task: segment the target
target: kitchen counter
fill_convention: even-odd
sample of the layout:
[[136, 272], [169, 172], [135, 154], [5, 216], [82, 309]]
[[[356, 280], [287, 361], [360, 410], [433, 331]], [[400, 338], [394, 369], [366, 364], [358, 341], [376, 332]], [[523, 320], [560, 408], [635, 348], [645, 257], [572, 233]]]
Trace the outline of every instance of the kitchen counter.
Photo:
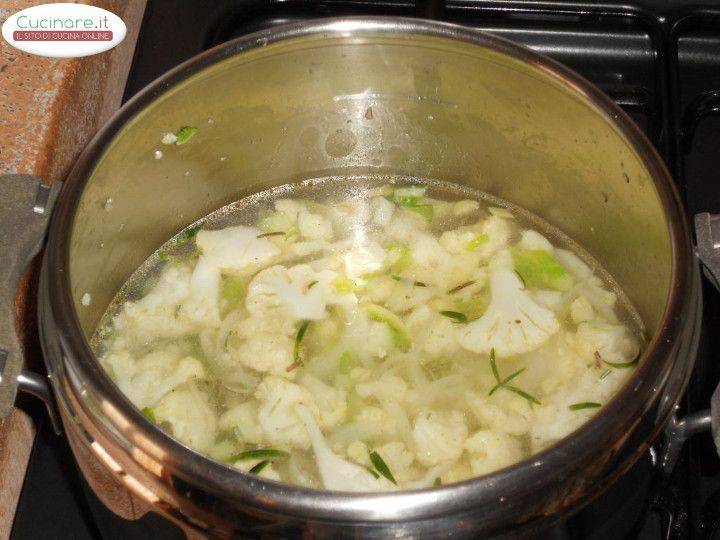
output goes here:
[[[127, 36], [119, 46], [105, 53], [78, 59], [50, 58], [30, 55], [13, 48], [3, 41], [0, 56], [0, 165], [2, 173], [20, 173], [37, 175], [47, 183], [63, 180], [80, 152], [99, 127], [109, 119], [120, 104], [145, 6], [145, 0], [95, 0], [87, 3], [110, 10], [124, 20], [127, 26]], [[16, 408], [9, 417], [0, 421], [0, 539], [9, 537], [14, 514], [35, 432], [32, 418], [22, 408]], [[41, 369], [41, 360], [35, 318], [35, 287], [38, 265], [36, 260], [19, 285], [15, 298], [15, 322], [23, 343], [28, 368]], [[0, 25], [12, 13], [39, 3], [26, 0], [6, 0], [0, 8]]]

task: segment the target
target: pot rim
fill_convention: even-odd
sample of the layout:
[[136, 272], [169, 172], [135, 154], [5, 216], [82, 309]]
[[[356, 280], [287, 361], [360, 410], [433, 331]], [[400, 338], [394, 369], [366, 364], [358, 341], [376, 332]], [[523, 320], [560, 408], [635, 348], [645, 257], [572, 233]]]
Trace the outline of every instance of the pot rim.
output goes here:
[[[232, 40], [201, 53], [156, 79], [128, 101], [89, 143], [71, 171], [56, 204], [48, 236], [46, 292], [60, 343], [71, 353], [61, 360], [70, 364], [89, 394], [110, 402], [123, 418], [123, 427], [111, 419], [99, 422], [132, 443], [161, 460], [174, 474], [221, 496], [259, 509], [271, 505], [277, 511], [305, 519], [383, 521], [423, 519], [500, 500], [511, 502], [514, 492], [540, 488], [549, 477], [570, 469], [583, 457], [597, 451], [599, 437], [610, 439], [620, 426], [628, 426], [657, 400], [656, 386], [665, 382], [674, 365], [667, 360], [684, 323], [680, 316], [692, 290], [692, 256], [689, 230], [678, 192], [662, 160], [644, 134], [611, 99], [579, 75], [558, 62], [506, 40], [478, 30], [444, 22], [396, 17], [340, 17], [283, 25]], [[629, 141], [652, 179], [666, 218], [672, 259], [670, 288], [661, 322], [633, 375], [599, 412], [570, 435], [542, 451], [500, 471], [441, 487], [385, 493], [350, 493], [311, 489], [264, 479], [238, 471], [186, 447], [151, 423], [122, 393], [101, 367], [84, 336], [74, 306], [69, 277], [70, 240], [77, 206], [86, 183], [108, 145], [130, 120], [163, 93], [206, 68], [236, 55], [280, 41], [322, 35], [338, 37], [348, 33], [360, 35], [420, 35], [466, 42], [532, 64], [596, 110]], [[98, 412], [87, 407], [87, 415], [98, 420]], [[636, 406], [627, 407], [634, 395]], [[680, 397], [671, 395], [673, 403]]]

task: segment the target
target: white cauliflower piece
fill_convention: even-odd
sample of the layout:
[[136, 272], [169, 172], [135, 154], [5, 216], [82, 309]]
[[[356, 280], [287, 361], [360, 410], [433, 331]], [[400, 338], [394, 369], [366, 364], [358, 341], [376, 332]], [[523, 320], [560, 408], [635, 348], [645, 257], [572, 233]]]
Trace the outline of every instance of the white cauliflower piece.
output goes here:
[[521, 239], [519, 243], [520, 247], [530, 250], [541, 250], [546, 251], [552, 254], [554, 252], [554, 248], [548, 239], [539, 233], [533, 230], [526, 230], [521, 233]]
[[414, 337], [414, 345], [432, 357], [450, 356], [457, 352], [460, 348], [457, 331], [457, 324], [448, 318], [431, 309], [426, 305], [422, 305], [414, 310], [408, 317], [407, 326]]
[[209, 262], [206, 258], [201, 256], [194, 269], [190, 282], [190, 295], [180, 310], [180, 317], [190, 320], [197, 325], [209, 327], [218, 327], [221, 322], [219, 306], [219, 297], [221, 273], [218, 267]]
[[393, 216], [395, 209], [395, 205], [384, 197], [373, 197], [370, 202], [372, 214], [372, 222], [379, 227], [386, 227], [390, 222]]
[[386, 252], [380, 245], [373, 241], [366, 241], [351, 247], [344, 255], [344, 260], [345, 274], [351, 279], [355, 281], [360, 281], [369, 275], [382, 269], [387, 255]]
[[347, 447], [346, 452], [347, 456], [358, 464], [365, 466], [372, 466], [369, 456], [369, 449], [366, 444], [361, 441], [357, 440], [351, 442]]
[[407, 390], [407, 383], [401, 378], [395, 375], [388, 374], [375, 381], [359, 384], [355, 387], [358, 395], [364, 398], [372, 397], [381, 402], [392, 401], [402, 402], [405, 398]]
[[533, 411], [526, 399], [509, 392], [498, 391], [489, 397], [468, 390], [465, 397], [470, 409], [482, 426], [497, 432], [518, 436], [528, 433], [533, 421]]
[[585, 322], [578, 325], [575, 342], [577, 350], [587, 358], [593, 358], [597, 351], [602, 359], [611, 362], [630, 362], [638, 352], [638, 343], [630, 334], [626, 326], [597, 322]]
[[493, 271], [490, 277], [491, 302], [485, 314], [479, 319], [466, 325], [459, 330], [459, 341], [464, 348], [477, 353], [488, 353], [492, 348], [499, 357], [525, 353], [538, 347], [547, 341], [549, 337], [559, 331], [560, 325], [552, 312], [537, 305], [523, 288], [522, 282], [514, 271], [504, 268]]
[[172, 432], [174, 436], [194, 449], [203, 452], [209, 451], [212, 447], [215, 440], [217, 428], [217, 415], [211, 406], [207, 395], [199, 390], [193, 383], [170, 392], [154, 407], [153, 412], [158, 423], [168, 422], [172, 427]]
[[453, 206], [453, 214], [457, 217], [461, 217], [473, 213], [479, 209], [479, 202], [475, 200], [466, 199], [455, 202]]
[[483, 475], [511, 465], [522, 459], [522, 449], [519, 441], [510, 435], [489, 430], [480, 430], [466, 440], [465, 447], [470, 454], [470, 464], [474, 475]]
[[299, 404], [306, 405], [316, 419], [320, 415], [311, 393], [298, 385], [274, 376], [268, 376], [261, 382], [256, 391], [255, 398], [259, 401], [258, 420], [266, 441], [270, 444], [305, 449], [310, 448], [310, 439], [303, 423], [297, 413]]
[[416, 416], [412, 432], [413, 439], [415, 443], [417, 460], [426, 467], [437, 465], [443, 461], [454, 461], [460, 457], [468, 432], [462, 413], [458, 411], [445, 412], [425, 411]]
[[479, 234], [474, 227], [461, 227], [456, 229], [445, 231], [441, 234], [439, 241], [442, 247], [448, 251], [448, 252], [456, 255], [465, 253], [471, 251], [467, 248], [473, 241], [477, 239]]
[[335, 293], [332, 283], [337, 274], [330, 270], [315, 272], [309, 265], [301, 264], [288, 269], [281, 265], [272, 266], [258, 273], [249, 284], [246, 300], [246, 307], [252, 316], [260, 316], [267, 313], [280, 310], [284, 315], [297, 320], [317, 320], [326, 317], [326, 304], [331, 303], [339, 303], [343, 301], [342, 295]]
[[362, 359], [370, 359], [385, 358], [394, 347], [394, 337], [392, 331], [387, 323], [370, 320], [362, 309], [354, 309], [349, 314], [340, 343], [342, 350], [352, 351]]
[[416, 471], [413, 470], [412, 465], [415, 458], [413, 453], [409, 451], [403, 442], [392, 441], [374, 449], [381, 457], [388, 467], [397, 482], [404, 482], [415, 476]]
[[392, 489], [393, 485], [383, 477], [375, 478], [368, 470], [361, 466], [342, 459], [331, 450], [320, 430], [315, 419], [309, 410], [304, 405], [298, 405], [296, 410], [299, 417], [303, 423], [312, 444], [318, 470], [324, 487], [331, 490], [362, 492], [384, 491]]
[[319, 422], [323, 429], [331, 429], [337, 426], [345, 419], [347, 412], [347, 392], [343, 390], [339, 390], [332, 387], [315, 377], [306, 373], [297, 381], [308, 390], [313, 396], [314, 400], [318, 407], [319, 411]]
[[580, 296], [573, 301], [570, 306], [570, 314], [572, 319], [575, 324], [591, 321], [594, 317], [594, 312], [591, 304], [584, 296]]
[[232, 431], [235, 437], [245, 443], [258, 444], [262, 443], [263, 437], [263, 433], [258, 421], [258, 406], [252, 401], [249, 401], [236, 405], [223, 413], [218, 422], [218, 426], [221, 431]]
[[190, 286], [191, 270], [185, 267], [167, 266], [162, 272], [158, 281], [148, 294], [138, 301], [129, 301], [124, 304], [121, 311], [114, 317], [113, 324], [118, 334], [138, 343], [147, 343], [158, 338], [179, 338], [196, 330], [196, 325], [186, 319], [178, 318], [177, 314], [178, 308], [188, 297], [190, 293]]
[[216, 361], [230, 374], [234, 365], [241, 364], [261, 373], [268, 373], [287, 378], [295, 378], [295, 372], [286, 370], [294, 361], [294, 342], [296, 330], [292, 321], [264, 316], [257, 316], [244, 319], [227, 335], [224, 352], [216, 357]]
[[182, 354], [178, 348], [168, 347], [148, 354], [136, 362], [116, 354], [108, 356], [104, 362], [110, 366], [115, 377], [115, 381], [126, 396], [139, 408], [152, 407], [164, 396], [180, 385], [193, 379], [203, 379], [206, 374], [202, 363], [196, 359]]
[[355, 424], [362, 427], [364, 431], [364, 439], [369, 440], [386, 440], [397, 436], [398, 429], [395, 420], [386, 410], [373, 406], [365, 406], [358, 413], [354, 421]]
[[200, 230], [196, 237], [196, 243], [201, 253], [190, 280], [190, 295], [182, 307], [180, 315], [194, 323], [203, 326], [216, 327], [220, 325], [219, 294], [221, 275], [222, 271], [247, 271], [267, 264], [280, 253], [279, 248], [265, 238], [256, 238], [261, 233], [256, 227], [236, 226], [212, 231]]
[[312, 240], [329, 241], [333, 238], [333, 230], [332, 223], [321, 215], [312, 213], [303, 206], [299, 210], [297, 220], [298, 228], [302, 237]]
[[500, 250], [506, 248], [511, 236], [512, 228], [507, 218], [502, 216], [493, 214], [482, 222], [479, 233], [488, 239], [480, 244], [473, 250], [482, 260], [487, 260]]
[[293, 224], [297, 223], [299, 213], [303, 206], [301, 202], [295, 200], [289, 199], [279, 199], [274, 202], [275, 210], [285, 215], [290, 221]]
[[426, 230], [428, 225], [428, 220], [416, 213], [411, 212], [401, 208], [396, 208], [388, 226], [386, 227], [385, 232], [389, 237], [398, 242], [406, 244], [411, 242], [417, 236], [418, 232]]
[[200, 230], [196, 236], [196, 244], [201, 252], [201, 260], [205, 260], [209, 266], [222, 270], [245, 271], [269, 264], [275, 256], [279, 255], [280, 251], [278, 247], [266, 238], [256, 238], [262, 232], [255, 227], [241, 226], [236, 226], [215, 230]]

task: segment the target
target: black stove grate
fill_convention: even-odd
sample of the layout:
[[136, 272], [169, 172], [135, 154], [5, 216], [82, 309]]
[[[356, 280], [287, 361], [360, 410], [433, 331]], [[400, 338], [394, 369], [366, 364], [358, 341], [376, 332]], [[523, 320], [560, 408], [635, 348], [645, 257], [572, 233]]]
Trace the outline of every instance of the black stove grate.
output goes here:
[[[374, 15], [411, 16], [426, 15], [484, 30], [534, 49], [568, 65], [610, 95], [646, 133], [668, 165], [684, 199], [689, 216], [702, 211], [720, 212], [720, 164], [720, 0], [707, 0], [691, 5], [683, 0], [636, 0], [628, 3], [516, 0], [382, 1], [360, 0], [283, 1], [237, 0], [149, 0], [125, 93], [126, 100], [167, 70], [202, 51], [233, 38], [279, 24], [329, 16]], [[687, 444], [671, 478], [655, 473], [653, 453], [649, 453], [603, 497], [542, 538], [572, 539], [667, 538], [720, 538], [720, 463], [709, 435], [699, 435]], [[37, 530], [37, 512], [51, 516], [53, 509], [61, 509], [67, 523], [70, 504], [54, 504], [42, 487], [48, 451], [56, 455], [68, 452], [66, 444], [43, 430], [33, 455], [14, 531], [16, 539], [47, 534], [47, 530]], [[703, 330], [696, 366], [683, 406], [686, 412], [706, 408], [715, 385], [720, 379], [720, 363], [714, 361], [720, 350], [720, 334], [712, 331], [720, 325], [720, 294], [705, 283]], [[85, 538], [89, 529], [109, 539], [119, 531], [139, 537], [144, 525], [153, 538], [166, 537], [155, 522], [119, 526], [94, 497], [88, 493], [89, 504], [77, 503], [77, 538]], [[85, 500], [64, 466], [63, 475], [75, 498]]]

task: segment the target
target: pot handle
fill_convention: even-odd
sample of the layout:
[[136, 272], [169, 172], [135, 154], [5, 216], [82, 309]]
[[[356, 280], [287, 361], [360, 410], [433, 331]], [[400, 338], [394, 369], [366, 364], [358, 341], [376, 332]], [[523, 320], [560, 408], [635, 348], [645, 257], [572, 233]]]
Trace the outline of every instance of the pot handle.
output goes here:
[[57, 182], [47, 186], [39, 178], [31, 175], [10, 174], [0, 176], [0, 251], [3, 255], [3, 263], [0, 267], [0, 418], [5, 418], [13, 409], [18, 388], [41, 398], [45, 403], [55, 430], [59, 433], [59, 424], [47, 377], [21, 370], [24, 362], [22, 348], [14, 326], [14, 298], [17, 286], [26, 268], [42, 247], [52, 207], [62, 184]]
[[[665, 444], [658, 463], [662, 471], [669, 474], [672, 470], [680, 454], [682, 447], [687, 439], [693, 435], [711, 430], [716, 448], [720, 455], [720, 383], [713, 393], [709, 409], [696, 412], [680, 419], [674, 414], [665, 430]], [[720, 214], [700, 213], [695, 215], [694, 220], [696, 240], [696, 254], [700, 262], [704, 274], [714, 287], [720, 291]]]

